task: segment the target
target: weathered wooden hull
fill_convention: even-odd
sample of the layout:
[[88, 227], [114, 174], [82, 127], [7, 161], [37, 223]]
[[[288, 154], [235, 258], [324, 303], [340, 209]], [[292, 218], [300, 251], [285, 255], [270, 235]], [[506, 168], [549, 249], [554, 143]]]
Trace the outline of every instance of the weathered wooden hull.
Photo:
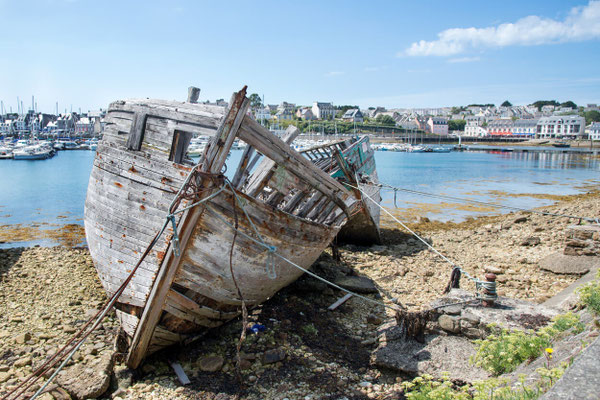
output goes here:
[[[342, 180], [353, 186], [347, 186], [353, 193], [355, 197], [361, 204], [357, 212], [352, 215], [341, 229], [337, 236], [337, 243], [349, 243], [361, 245], [381, 244], [380, 227], [380, 211], [379, 204], [381, 199], [379, 186], [368, 184], [378, 182], [374, 152], [369, 143], [369, 138], [365, 136], [352, 142], [344, 141], [319, 146], [303, 151], [312, 158], [316, 165], [330, 173], [332, 177]], [[352, 188], [357, 186], [360, 190]], [[364, 191], [368, 196], [363, 196]]]
[[[243, 90], [233, 96], [229, 108], [154, 100], [135, 100], [110, 104], [106, 119], [107, 124], [97, 150], [86, 199], [85, 222], [87, 242], [102, 284], [109, 295], [114, 294], [132, 271], [156, 233], [161, 229], [180, 188], [193, 169], [184, 156], [192, 134], [207, 135], [213, 138], [192, 178], [200, 190], [181, 200], [180, 209], [219, 190], [216, 183], [235, 138], [245, 141], [248, 145], [232, 182], [214, 197], [175, 216], [176, 233], [170, 223], [116, 302], [116, 313], [129, 339], [128, 365], [136, 368], [145, 356], [166, 346], [187, 340], [237, 316], [243, 300], [249, 307], [259, 304], [299, 277], [303, 273], [284, 259], [307, 269], [336, 236], [349, 217], [358, 213], [365, 205], [329, 173], [294, 151], [288, 145], [298, 132], [292, 128], [282, 140], [268, 132], [245, 114], [249, 102]], [[181, 244], [176, 248], [172, 240], [175, 234]]]

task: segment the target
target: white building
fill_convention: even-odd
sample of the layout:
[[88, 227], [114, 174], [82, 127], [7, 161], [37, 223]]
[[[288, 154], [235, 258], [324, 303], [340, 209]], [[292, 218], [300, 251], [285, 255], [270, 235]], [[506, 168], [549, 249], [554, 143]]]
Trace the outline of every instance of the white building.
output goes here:
[[574, 138], [583, 136], [585, 131], [585, 118], [575, 115], [568, 115], [564, 116], [553, 116], [540, 118], [537, 125], [537, 129], [536, 138], [558, 138], [569, 137]]
[[483, 126], [485, 122], [485, 117], [481, 115], [476, 116], [468, 116], [465, 120], [466, 122], [464, 130], [464, 135], [470, 137], [480, 137], [487, 136], [488, 132]]
[[335, 109], [332, 103], [314, 102], [312, 108], [312, 112], [314, 116], [318, 119], [333, 119], [335, 116]]
[[272, 116], [270, 112], [268, 107], [264, 107], [266, 108], [260, 108], [256, 110], [254, 114], [255, 120], [260, 122], [260, 121], [273, 119], [272, 118]]
[[537, 127], [538, 119], [520, 119], [515, 121], [514, 122], [512, 128], [512, 134], [516, 136], [529, 136], [534, 137], [537, 131]]
[[588, 129], [589, 138], [592, 140], [596, 141], [600, 141], [600, 122], [593, 122]]

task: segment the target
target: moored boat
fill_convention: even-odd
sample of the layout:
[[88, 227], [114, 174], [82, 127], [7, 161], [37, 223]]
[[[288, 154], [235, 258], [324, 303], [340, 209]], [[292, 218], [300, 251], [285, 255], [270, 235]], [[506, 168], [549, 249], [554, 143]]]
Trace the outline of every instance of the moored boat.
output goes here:
[[13, 151], [13, 158], [16, 160], [37, 160], [46, 159], [52, 157], [54, 153], [52, 148], [44, 144], [37, 144], [18, 148]]
[[[103, 287], [111, 296], [129, 275], [155, 234], [159, 232], [168, 216], [167, 237], [159, 239], [116, 302], [116, 313], [128, 338], [127, 364], [136, 368], [145, 356], [171, 344], [185, 342], [239, 315], [242, 304], [251, 307], [261, 303], [302, 275], [301, 268], [309, 268], [351, 217], [362, 213], [366, 203], [349, 186], [376, 175], [373, 154], [367, 139], [353, 138], [330, 146], [328, 155], [317, 160], [294, 151], [289, 145], [300, 132], [291, 126], [280, 139], [246, 114], [249, 102], [244, 89], [233, 95], [229, 107], [146, 99], [113, 102], [108, 109], [103, 139], [99, 142], [89, 183], [85, 209], [86, 239]], [[237, 138], [245, 151], [231, 181], [222, 176], [228, 155]], [[195, 134], [211, 137], [197, 165], [186, 156], [190, 140]]]

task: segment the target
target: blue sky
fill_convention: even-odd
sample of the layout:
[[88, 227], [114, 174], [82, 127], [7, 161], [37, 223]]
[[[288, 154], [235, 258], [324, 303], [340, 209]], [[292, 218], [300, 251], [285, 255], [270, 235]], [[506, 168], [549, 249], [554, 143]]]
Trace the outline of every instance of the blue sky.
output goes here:
[[580, 104], [600, 101], [600, 1], [512, 1], [492, 2], [470, 1], [261, 1], [96, 1], [74, 0], [18, 1], [0, 0], [0, 99], [15, 110], [18, 95], [28, 107], [34, 94], [40, 111], [53, 112], [57, 100], [61, 111], [72, 106], [73, 110], [105, 108], [112, 100], [131, 97], [149, 97], [185, 100], [188, 85], [201, 87], [201, 99], [229, 98], [232, 92], [248, 84], [250, 93], [264, 94], [266, 103], [291, 102], [310, 105], [315, 100], [366, 106], [407, 107], [433, 107], [509, 101], [523, 105], [539, 99], [572, 100]]

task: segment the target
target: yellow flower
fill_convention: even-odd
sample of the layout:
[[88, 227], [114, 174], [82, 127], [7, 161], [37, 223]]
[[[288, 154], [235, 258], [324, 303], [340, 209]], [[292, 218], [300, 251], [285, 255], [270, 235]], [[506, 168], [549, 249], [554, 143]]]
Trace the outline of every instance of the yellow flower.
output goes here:
[[551, 348], [546, 348], [545, 350], [548, 354], [552, 354], [553, 353], [553, 349]]

